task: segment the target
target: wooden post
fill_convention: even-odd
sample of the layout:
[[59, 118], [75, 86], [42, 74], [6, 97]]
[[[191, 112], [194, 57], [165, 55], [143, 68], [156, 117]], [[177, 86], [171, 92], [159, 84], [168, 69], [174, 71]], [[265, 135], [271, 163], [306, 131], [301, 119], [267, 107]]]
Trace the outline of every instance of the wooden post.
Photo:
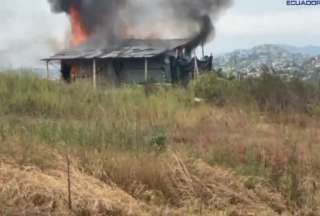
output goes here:
[[196, 52], [194, 52], [194, 69], [195, 79], [198, 79], [199, 75], [199, 69], [197, 59]]
[[46, 72], [47, 80], [51, 79], [50, 78], [49, 64], [49, 60], [47, 60], [46, 63]]
[[93, 88], [96, 89], [96, 59], [93, 59]]
[[204, 48], [204, 43], [203, 41], [201, 45], [202, 51], [202, 56], [204, 59], [205, 55]]
[[68, 191], [68, 202], [69, 210], [72, 210], [72, 202], [71, 187], [71, 179], [70, 166], [70, 162], [69, 153], [68, 151], [66, 155], [67, 165], [67, 175]]
[[148, 80], [148, 60], [149, 59], [145, 58], [145, 82], [149, 81]]

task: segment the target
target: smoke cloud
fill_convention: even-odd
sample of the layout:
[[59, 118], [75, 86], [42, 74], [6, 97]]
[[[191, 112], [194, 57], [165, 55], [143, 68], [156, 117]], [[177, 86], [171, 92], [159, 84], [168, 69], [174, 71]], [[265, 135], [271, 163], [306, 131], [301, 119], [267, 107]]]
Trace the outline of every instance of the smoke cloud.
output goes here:
[[232, 4], [232, 0], [135, 0], [48, 0], [53, 11], [57, 13], [65, 13], [70, 15], [71, 9], [76, 9], [79, 13], [83, 24], [86, 30], [89, 34], [91, 40], [99, 41], [100, 46], [102, 42], [109, 43], [114, 40], [126, 38], [189, 38], [193, 39], [190, 45], [190, 49], [202, 43], [208, 42], [214, 34], [214, 22], [221, 12], [228, 8]]
[[64, 15], [53, 15], [50, 11], [48, 3], [44, 0], [37, 2], [36, 1], [37, 7], [29, 1], [19, 0], [1, 0], [0, 13], [0, 23], [1, 27], [0, 42], [0, 70], [4, 69], [29, 68], [41, 68], [46, 66], [40, 60], [65, 47], [65, 36], [68, 31], [68, 18]]

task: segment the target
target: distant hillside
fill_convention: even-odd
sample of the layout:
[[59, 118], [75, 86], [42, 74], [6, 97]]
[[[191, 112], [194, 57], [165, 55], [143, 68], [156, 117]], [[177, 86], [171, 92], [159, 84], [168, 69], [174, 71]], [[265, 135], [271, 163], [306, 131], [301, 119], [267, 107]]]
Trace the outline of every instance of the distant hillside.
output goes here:
[[280, 47], [288, 51], [288, 52], [295, 53], [299, 53], [308, 55], [312, 55], [312, 56], [316, 55], [320, 55], [320, 47], [318, 46], [314, 46], [310, 45], [310, 46], [299, 47], [288, 45], [277, 45]]
[[318, 55], [312, 55], [310, 54], [320, 52], [320, 48], [311, 46], [307, 47], [298, 47], [283, 45], [261, 45], [252, 48], [252, 49], [238, 50], [214, 58], [214, 65], [215, 69], [221, 69], [225, 72], [241, 73], [244, 76], [258, 76], [265, 70], [273, 71], [287, 77], [299, 77], [305, 79], [313, 79], [315, 76], [319, 77], [320, 59]]

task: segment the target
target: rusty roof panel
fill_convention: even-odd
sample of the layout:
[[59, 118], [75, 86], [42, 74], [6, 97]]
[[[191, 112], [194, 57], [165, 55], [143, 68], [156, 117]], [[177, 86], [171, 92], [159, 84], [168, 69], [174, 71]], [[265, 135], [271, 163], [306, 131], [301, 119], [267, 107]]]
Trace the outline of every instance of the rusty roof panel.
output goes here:
[[125, 40], [111, 46], [107, 48], [96, 48], [94, 49], [81, 46], [75, 48], [62, 51], [51, 57], [43, 60], [62, 60], [85, 59], [92, 59], [121, 58], [150, 58], [167, 52], [182, 46], [186, 45], [190, 40], [186, 39], [173, 39], [171, 40]]

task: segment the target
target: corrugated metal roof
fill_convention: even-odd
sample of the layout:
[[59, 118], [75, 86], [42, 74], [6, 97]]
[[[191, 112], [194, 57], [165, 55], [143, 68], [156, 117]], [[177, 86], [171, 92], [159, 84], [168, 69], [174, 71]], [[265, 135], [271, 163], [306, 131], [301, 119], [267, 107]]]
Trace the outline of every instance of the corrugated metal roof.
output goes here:
[[180, 39], [158, 40], [139, 40], [134, 39], [130, 40], [124, 40], [120, 42], [116, 43], [109, 47], [105, 48], [87, 48], [90, 46], [80, 46], [75, 48], [62, 51], [49, 58], [42, 60], [64, 60], [71, 59], [91, 59], [122, 58], [150, 58], [167, 52], [179, 47], [187, 44], [191, 40], [187, 39]]

